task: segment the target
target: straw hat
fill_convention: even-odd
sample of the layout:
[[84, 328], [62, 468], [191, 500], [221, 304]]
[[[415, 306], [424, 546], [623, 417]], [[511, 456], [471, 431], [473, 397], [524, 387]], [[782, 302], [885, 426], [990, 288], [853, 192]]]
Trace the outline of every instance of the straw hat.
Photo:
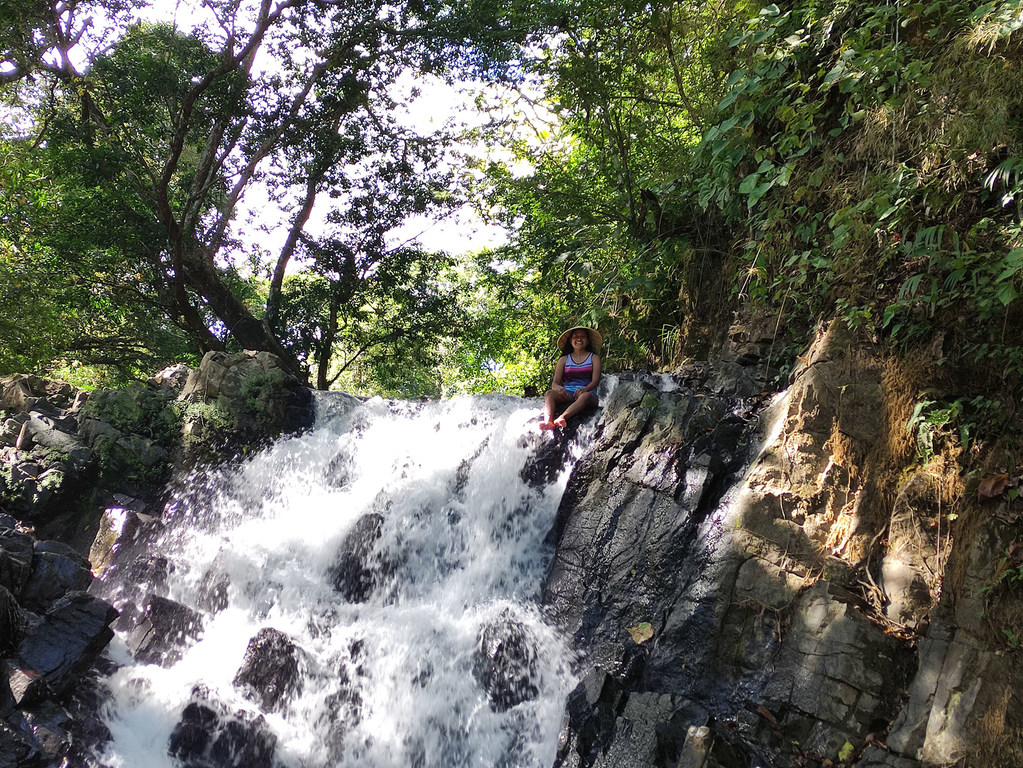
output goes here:
[[565, 331], [558, 337], [557, 346], [559, 349], [563, 349], [566, 343], [574, 331], [579, 330], [584, 330], [588, 332], [590, 340], [590, 346], [593, 351], [598, 351], [602, 344], [602, 338], [599, 332], [595, 329], [583, 326], [576, 326]]

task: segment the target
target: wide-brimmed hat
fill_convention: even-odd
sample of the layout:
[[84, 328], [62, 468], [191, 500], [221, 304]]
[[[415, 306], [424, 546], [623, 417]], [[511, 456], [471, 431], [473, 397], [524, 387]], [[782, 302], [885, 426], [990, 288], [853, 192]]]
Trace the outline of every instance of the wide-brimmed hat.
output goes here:
[[590, 340], [590, 345], [593, 351], [598, 351], [602, 344], [602, 338], [599, 332], [595, 329], [583, 326], [576, 326], [564, 331], [558, 338], [557, 343], [558, 349], [563, 349], [567, 341], [575, 330], [584, 330], [588, 332]]

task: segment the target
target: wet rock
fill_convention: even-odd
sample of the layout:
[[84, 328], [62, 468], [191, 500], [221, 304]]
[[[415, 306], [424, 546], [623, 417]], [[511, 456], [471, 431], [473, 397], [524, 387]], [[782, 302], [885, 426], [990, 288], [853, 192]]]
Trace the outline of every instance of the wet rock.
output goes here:
[[341, 542], [336, 562], [330, 569], [331, 582], [341, 595], [350, 602], [366, 602], [388, 571], [387, 565], [375, 551], [376, 543], [381, 537], [384, 520], [382, 514], [370, 513], [359, 518]]
[[269, 730], [262, 716], [253, 717], [247, 712], [238, 712], [232, 717], [224, 718], [221, 722], [209, 752], [210, 761], [215, 768], [272, 768], [274, 762], [273, 758], [276, 748], [276, 736]]
[[328, 751], [329, 759], [336, 763], [342, 762], [344, 755], [344, 740], [351, 729], [358, 725], [362, 718], [362, 698], [359, 688], [359, 680], [365, 673], [362, 663], [363, 649], [363, 641], [357, 640], [352, 643], [349, 649], [348, 658], [339, 664], [337, 672], [337, 690], [327, 696], [325, 712], [320, 725], [326, 732], [325, 745]]
[[[666, 693], [634, 693], [626, 697], [623, 706], [614, 721], [607, 750], [596, 753], [592, 765], [602, 768], [645, 768], [649, 766], [684, 765], [684, 745], [689, 747], [688, 755], [708, 757], [713, 741], [707, 726], [688, 726], [695, 720], [706, 719], [706, 714], [686, 700]], [[690, 728], [694, 728], [703, 738], [686, 743]], [[704, 761], [695, 765], [704, 766]]]
[[171, 756], [178, 758], [187, 764], [202, 758], [208, 751], [220, 721], [220, 713], [205, 703], [192, 701], [183, 708], [181, 717], [171, 734], [168, 751]]
[[0, 768], [41, 768], [44, 764], [38, 748], [26, 736], [3, 721], [0, 721]]
[[63, 698], [60, 703], [65, 707], [71, 719], [70, 728], [72, 739], [67, 758], [69, 766], [87, 766], [91, 768], [95, 762], [95, 755], [102, 753], [104, 748], [112, 739], [112, 734], [101, 716], [104, 711], [110, 692], [103, 679], [115, 673], [119, 666], [102, 654], [93, 666], [76, 686], [70, 697]]
[[541, 489], [552, 483], [565, 468], [569, 457], [568, 448], [577, 434], [582, 423], [593, 416], [582, 416], [574, 420], [563, 429], [534, 436], [533, 439], [538, 440], [540, 446], [530, 453], [525, 464], [520, 472], [521, 479], [535, 489]]
[[51, 694], [45, 678], [33, 670], [19, 665], [9, 659], [3, 662], [4, 674], [15, 706], [22, 708], [34, 706], [49, 698]]
[[87, 590], [93, 579], [89, 562], [70, 546], [56, 541], [40, 541], [35, 544], [32, 560], [32, 570], [21, 595], [22, 604], [29, 609], [38, 612], [44, 612], [51, 603], [69, 592]]
[[134, 560], [124, 571], [124, 577], [132, 584], [144, 589], [151, 594], [162, 595], [166, 592], [166, 583], [169, 576], [174, 570], [174, 563], [167, 558], [157, 555], [148, 555]]
[[73, 719], [70, 713], [63, 707], [53, 702], [46, 702], [40, 706], [27, 710], [24, 714], [26, 723], [45, 763], [49, 765], [60, 765], [72, 746], [72, 738]]
[[261, 630], [249, 641], [242, 664], [234, 679], [234, 685], [241, 689], [246, 697], [257, 703], [267, 712], [279, 711], [285, 708], [292, 697], [302, 690], [302, 652], [287, 634], [270, 627]]
[[[147, 512], [148, 506], [144, 501], [124, 494], [117, 493], [112, 495], [100, 519], [99, 525], [89, 550], [89, 559], [97, 576], [105, 582], [114, 580], [112, 575], [138, 568], [135, 564], [140, 559], [150, 559], [147, 554], [147, 546], [163, 529], [163, 523], [159, 518]], [[123, 586], [134, 585], [132, 578], [117, 579]]]
[[175, 601], [152, 594], [148, 599], [142, 617], [127, 638], [126, 644], [136, 660], [168, 667], [179, 661], [189, 645], [201, 636], [204, 624], [202, 614]]
[[117, 616], [117, 611], [105, 601], [83, 592], [72, 592], [54, 602], [47, 610], [41, 621], [30, 625], [18, 646], [17, 655], [24, 665], [45, 678], [48, 685], [55, 695], [60, 695], [74, 684], [78, 675], [88, 669], [113, 637], [113, 633], [109, 626]]
[[525, 627], [506, 611], [496, 620], [486, 625], [480, 635], [474, 666], [476, 676], [487, 693], [493, 708], [497, 711], [504, 711], [524, 702], [536, 698], [538, 690], [534, 681], [537, 674], [537, 662], [535, 644]]
[[[547, 577], [544, 599], [556, 621], [571, 634], [586, 635], [592, 643], [618, 642], [625, 628], [663, 613], [662, 605], [670, 604], [679, 584], [702, 578], [705, 556], [686, 551], [705, 517], [715, 508], [744, 456], [739, 442], [742, 431], [732, 422], [727, 404], [700, 394], [683, 391], [662, 394], [648, 382], [634, 381], [621, 384], [608, 397], [594, 447], [576, 466], [566, 488], [550, 539], [557, 549]], [[719, 428], [728, 436], [718, 444], [707, 443], [704, 438]]]
[[21, 617], [17, 601], [12, 593], [5, 587], [0, 584], [0, 654], [5, 654], [16, 647], [21, 638], [24, 623]]
[[690, 726], [702, 726], [708, 722], [709, 713], [697, 704], [678, 696], [651, 692], [629, 692], [642, 675], [642, 668], [633, 661], [620, 666], [624, 676], [618, 676], [596, 669], [587, 674], [568, 698], [556, 766], [628, 766], [633, 768], [675, 765], [683, 756], [683, 746]]
[[[851, 348], [849, 335], [834, 331], [810, 352], [786, 399], [780, 397], [760, 419], [761, 434], [777, 424], [777, 433], [756, 457], [746, 452], [753, 433], [748, 399], [763, 383], [762, 376], [735, 368], [758, 360], [752, 349], [739, 352], [730, 365], [677, 377], [674, 388], [639, 376], [624, 379], [606, 399], [593, 446], [573, 469], [549, 540], [557, 547], [543, 592], [549, 617], [573, 637], [585, 655], [583, 685], [569, 698], [559, 766], [792, 765], [791, 755], [813, 749], [834, 763], [847, 741], [857, 748], [893, 718], [916, 665], [912, 649], [859, 612], [870, 609], [860, 589], [862, 558], [872, 538], [854, 524], [864, 516], [865, 474], [851, 460], [867, 455], [882, 435], [880, 365]], [[708, 725], [714, 744], [684, 746], [688, 735]], [[626, 630], [647, 623], [652, 635], [640, 643]]]
[[197, 591], [196, 602], [199, 607], [213, 614], [218, 613], [229, 605], [229, 597], [230, 577], [227, 573], [218, 570], [215, 563], [204, 575]]
[[268, 728], [263, 717], [240, 711], [230, 714], [224, 705], [210, 698], [208, 692], [198, 687], [193, 693], [193, 699], [183, 710], [181, 718], [172, 733], [168, 745], [168, 754], [178, 759], [184, 768], [273, 768], [276, 748], [276, 737]]
[[16, 597], [20, 595], [31, 573], [34, 545], [32, 537], [27, 534], [21, 533], [10, 527], [0, 528], [0, 585], [6, 588]]

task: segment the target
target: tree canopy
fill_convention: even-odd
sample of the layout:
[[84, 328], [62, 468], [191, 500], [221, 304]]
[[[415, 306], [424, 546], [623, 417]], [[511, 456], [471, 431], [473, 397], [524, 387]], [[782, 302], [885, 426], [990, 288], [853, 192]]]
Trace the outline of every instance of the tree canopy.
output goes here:
[[[41, 4], [5, 12], [12, 23], [3, 49], [5, 96], [23, 119], [7, 124], [2, 143], [9, 189], [0, 214], [9, 225], [1, 246], [10, 269], [35, 259], [34, 275], [58, 267], [57, 281], [103, 297], [137, 323], [136, 341], [151, 351], [157, 334], [194, 353], [233, 346], [274, 351], [302, 375], [313, 361], [321, 387], [336, 377], [337, 357], [410, 341], [443, 315], [442, 259], [394, 241], [390, 234], [409, 216], [438, 211], [451, 203], [453, 166], [445, 158], [454, 137], [438, 130], [427, 134], [401, 122], [396, 99], [400, 79], [496, 65], [488, 56], [508, 43], [510, 31], [493, 22], [493, 7], [445, 2], [208, 1], [201, 4], [200, 22], [187, 31], [168, 24], [134, 23], [84, 49], [87, 10], [108, 19], [124, 19], [134, 4], [102, 1]], [[296, 318], [281, 315], [289, 273], [297, 261], [314, 276], [325, 307], [302, 315], [306, 327], [295, 332]], [[258, 241], [265, 222], [241, 222], [238, 211], [246, 196], [264, 194], [284, 219], [286, 234], [271, 252]], [[81, 319], [63, 346], [89, 361], [110, 362], [99, 350], [125, 337], [122, 330], [95, 327]], [[357, 318], [382, 302], [409, 302], [409, 285], [428, 294], [368, 335]], [[53, 305], [79, 307], [84, 301], [53, 294]], [[315, 210], [324, 214], [315, 228], [309, 226]], [[353, 337], [336, 344], [348, 327]], [[124, 362], [149, 362], [142, 354]]]
[[[1020, 327], [1022, 119], [1019, 85], [1023, 8], [1014, 1], [877, 4], [799, 0], [788, 4], [552, 0], [540, 3], [443, 0], [399, 2], [308, 0], [206, 0], [190, 28], [137, 21], [141, 0], [0, 3], [0, 92], [9, 111], [0, 146], [0, 333], [6, 342], [0, 368], [43, 369], [65, 358], [138, 370], [210, 349], [249, 347], [274, 351], [316, 384], [409, 394], [547, 383], [555, 333], [572, 321], [600, 325], [613, 366], [668, 367], [709, 347], [739, 307], [773, 314], [781, 326], [809, 334], [817, 322], [837, 316], [895, 350], [917, 350], [951, 370], [980, 365], [988, 377], [1017, 387], [1023, 367]], [[469, 79], [504, 88], [490, 121], [469, 135], [409, 125], [401, 109], [425, 78]], [[467, 196], [512, 233], [509, 243], [494, 252], [434, 254], [395, 235], [410, 217], [442, 216]], [[283, 225], [283, 236], [270, 237], [268, 223]], [[265, 195], [265, 217], [252, 203]]]

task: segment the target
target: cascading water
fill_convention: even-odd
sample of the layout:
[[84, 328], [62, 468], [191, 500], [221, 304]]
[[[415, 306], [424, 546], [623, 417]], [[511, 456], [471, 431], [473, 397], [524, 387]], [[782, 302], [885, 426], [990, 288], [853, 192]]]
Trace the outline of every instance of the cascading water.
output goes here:
[[[425, 403], [358, 402], [345, 396], [321, 399], [316, 429], [286, 440], [232, 468], [188, 478], [165, 511], [165, 529], [148, 549], [166, 561], [167, 582], [151, 590], [201, 612], [202, 630], [196, 641], [183, 643], [178, 660], [161, 665], [133, 660], [125, 635], [116, 638], [109, 653], [119, 666], [106, 681], [110, 694], [103, 717], [113, 737], [98, 760], [103, 766], [132, 768], [265, 762], [307, 768], [323, 766], [550, 766], [554, 761], [565, 698], [575, 683], [567, 644], [543, 619], [536, 606], [550, 554], [545, 545], [567, 477], [569, 461], [550, 484], [525, 482], [523, 471], [549, 436], [536, 433], [536, 406], [516, 398], [494, 396]], [[299, 680], [275, 702], [255, 694], [237, 679], [251, 640], [269, 627], [293, 644]], [[168, 746], [182, 741], [182, 713], [193, 728], [211, 711], [264, 729], [268, 746], [257, 759], [230, 756], [216, 764], [202, 738], [185, 739], [172, 758]], [[520, 668], [487, 668], [486, 646], [504, 641]]]

